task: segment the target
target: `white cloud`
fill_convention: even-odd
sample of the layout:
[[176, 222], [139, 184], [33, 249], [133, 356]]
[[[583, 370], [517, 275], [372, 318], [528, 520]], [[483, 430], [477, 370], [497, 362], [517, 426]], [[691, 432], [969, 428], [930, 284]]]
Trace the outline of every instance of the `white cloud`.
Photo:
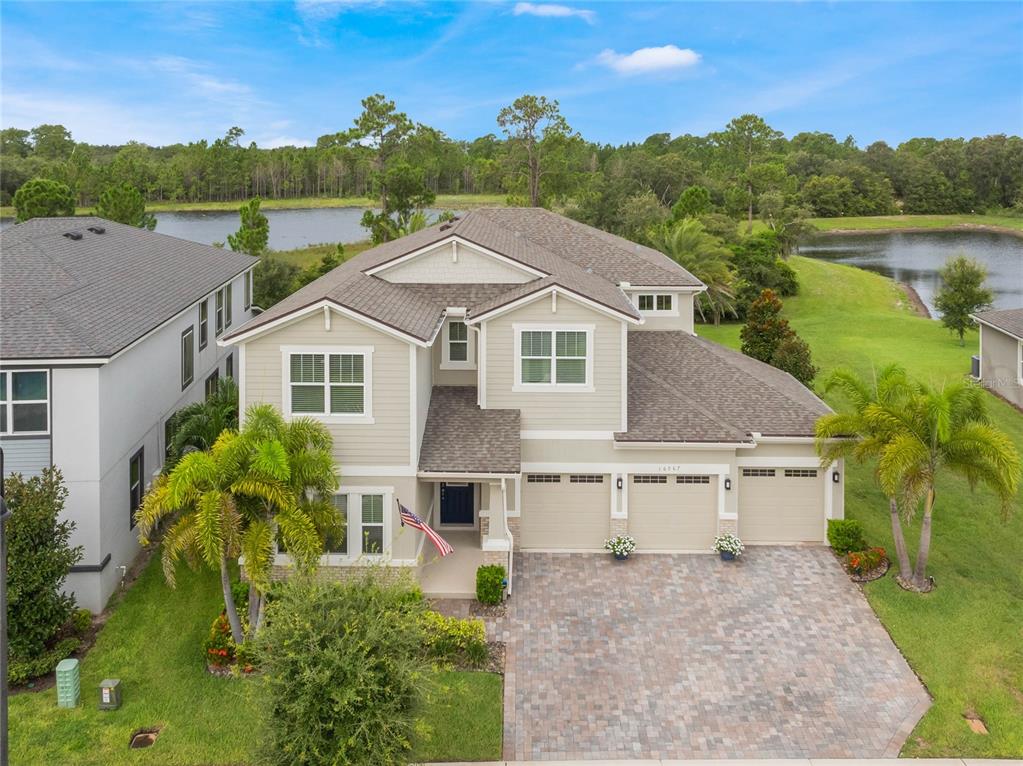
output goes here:
[[167, 55], [155, 58], [152, 63], [156, 69], [180, 78], [199, 93], [209, 97], [240, 96], [248, 96], [251, 92], [251, 88], [247, 85], [228, 79], [220, 78], [208, 73], [206, 65], [196, 61], [180, 56]]
[[559, 18], [576, 17], [584, 19], [588, 23], [593, 24], [597, 14], [591, 10], [575, 8], [568, 6], [556, 4], [523, 2], [519, 2], [514, 6], [513, 15], [531, 15], [541, 17], [550, 17]]
[[701, 55], [690, 49], [681, 49], [674, 45], [664, 45], [666, 46], [641, 48], [629, 53], [620, 53], [607, 48], [596, 57], [598, 62], [623, 75], [633, 75], [678, 70], [693, 67], [701, 61]]

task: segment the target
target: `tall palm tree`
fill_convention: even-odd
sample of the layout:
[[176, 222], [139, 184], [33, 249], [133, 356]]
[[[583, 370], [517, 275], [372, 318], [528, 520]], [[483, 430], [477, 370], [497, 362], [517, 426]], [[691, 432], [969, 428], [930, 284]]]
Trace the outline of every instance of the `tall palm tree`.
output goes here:
[[177, 411], [172, 417], [171, 429], [173, 434], [168, 443], [168, 454], [165, 466], [166, 470], [171, 469], [188, 449], [209, 450], [223, 431], [227, 429], [238, 429], [238, 387], [232, 379], [227, 378], [218, 382], [216, 392], [205, 401], [195, 402]]
[[972, 490], [979, 484], [985, 485], [999, 497], [1003, 516], [1008, 516], [1019, 484], [1021, 468], [1020, 455], [1008, 436], [989, 422], [983, 390], [974, 383], [956, 382], [939, 388], [915, 382], [913, 396], [896, 408], [884, 408], [877, 419], [888, 421], [889, 436], [881, 451], [878, 463], [878, 475], [885, 494], [900, 497], [900, 504], [911, 514], [923, 503], [920, 539], [911, 584], [917, 590], [928, 589], [926, 569], [930, 548], [932, 520], [936, 501], [936, 482], [944, 471], [966, 478]]
[[731, 251], [722, 240], [707, 232], [700, 221], [691, 217], [654, 227], [648, 234], [652, 247], [667, 255], [705, 284], [707, 291], [699, 295], [696, 304], [701, 316], [705, 319], [705, 310], [711, 314], [715, 325], [719, 324], [723, 316], [730, 314], [738, 316], [735, 308], [733, 286], [734, 276], [730, 266]]
[[[816, 449], [824, 464], [830, 464], [840, 458], [848, 458], [860, 463], [878, 459], [891, 435], [891, 424], [886, 417], [877, 417], [887, 409], [897, 409], [912, 393], [904, 368], [893, 363], [881, 369], [872, 381], [867, 381], [848, 370], [835, 370], [823, 383], [824, 392], [829, 392], [837, 389], [851, 406], [849, 411], [832, 413], [821, 417], [816, 424]], [[888, 495], [889, 511], [895, 550], [901, 576], [908, 579], [911, 573], [910, 562], [902, 526], [897, 497]], [[879, 478], [875, 467], [875, 478]]]

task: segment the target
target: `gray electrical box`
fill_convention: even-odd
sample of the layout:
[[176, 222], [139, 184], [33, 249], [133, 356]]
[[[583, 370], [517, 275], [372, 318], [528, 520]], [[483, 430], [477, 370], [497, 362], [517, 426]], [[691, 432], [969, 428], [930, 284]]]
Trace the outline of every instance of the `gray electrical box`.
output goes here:
[[121, 688], [119, 679], [106, 679], [101, 682], [99, 689], [100, 693], [99, 710], [116, 710], [120, 708], [121, 704]]
[[56, 678], [57, 696], [58, 706], [64, 708], [73, 708], [77, 706], [80, 696], [80, 684], [79, 663], [77, 659], [68, 658], [61, 661], [57, 666], [55, 674]]

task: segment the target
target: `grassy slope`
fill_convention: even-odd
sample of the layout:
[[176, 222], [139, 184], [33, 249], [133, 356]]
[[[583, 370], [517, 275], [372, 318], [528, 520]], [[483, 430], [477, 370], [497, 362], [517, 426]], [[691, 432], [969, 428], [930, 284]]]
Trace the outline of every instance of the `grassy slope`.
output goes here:
[[[335, 208], [355, 207], [359, 208], [372, 207], [379, 204], [378, 200], [367, 197], [305, 197], [285, 199], [263, 199], [261, 207], [265, 210], [290, 209]], [[457, 210], [483, 206], [505, 206], [507, 197], [503, 194], [442, 194], [437, 196], [433, 208]], [[152, 212], [183, 212], [238, 211], [241, 201], [222, 202], [155, 202], [147, 204], [147, 211]], [[2, 206], [0, 210], [0, 216], [13, 216], [15, 212], [13, 206]], [[81, 207], [76, 210], [77, 215], [91, 214], [93, 208]]]
[[[56, 708], [56, 690], [19, 694], [10, 700], [11, 762], [18, 764], [65, 763], [80, 766], [156, 763], [169, 766], [203, 764], [241, 764], [250, 762], [259, 723], [255, 680], [220, 679], [208, 675], [202, 667], [200, 645], [221, 602], [218, 578], [210, 570], [197, 573], [182, 571], [175, 591], [165, 585], [158, 561], [155, 557], [100, 633], [96, 644], [81, 664], [82, 703], [74, 711]], [[492, 759], [500, 758], [502, 730], [502, 679], [491, 674], [450, 672], [439, 674], [439, 691], [432, 696], [423, 715], [419, 747], [437, 760]], [[96, 709], [99, 682], [107, 677], [121, 678], [124, 704], [118, 712], [101, 712]], [[151, 749], [132, 751], [126, 745], [136, 728], [163, 726], [158, 741]]]
[[[901, 591], [890, 576], [865, 587], [866, 597], [936, 701], [908, 739], [903, 756], [1023, 757], [1023, 568], [1020, 551], [1023, 540], [1023, 499], [1018, 498], [1010, 522], [1002, 523], [993, 497], [985, 491], [972, 494], [964, 481], [947, 477], [939, 486], [929, 570], [939, 586], [934, 593], [922, 596]], [[796, 257], [791, 260], [801, 279], [801, 295], [786, 300], [786, 317], [811, 346], [822, 373], [839, 366], [850, 366], [866, 374], [886, 362], [899, 361], [914, 375], [935, 382], [960, 376], [969, 370], [969, 356], [977, 348], [974, 334], [963, 348], [936, 322], [918, 317], [905, 306], [900, 292], [893, 282], [859, 269]], [[846, 515], [864, 523], [870, 542], [892, 547], [886, 502], [875, 487], [868, 466], [847, 466]], [[1023, 416], [993, 397], [989, 399], [993, 417], [1023, 451]], [[740, 327], [701, 327], [698, 334], [737, 348]], [[986, 721], [990, 736], [972, 734], [961, 715], [974, 710]], [[915, 551], [918, 526], [908, 531], [911, 550]]]

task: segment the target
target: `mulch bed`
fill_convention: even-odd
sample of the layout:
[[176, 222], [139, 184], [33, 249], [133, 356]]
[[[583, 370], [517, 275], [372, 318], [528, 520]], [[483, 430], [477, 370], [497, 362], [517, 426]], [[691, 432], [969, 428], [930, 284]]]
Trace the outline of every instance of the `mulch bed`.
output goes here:
[[486, 605], [474, 600], [469, 605], [469, 614], [473, 617], [478, 617], [486, 619], [495, 619], [505, 617], [507, 612], [506, 602], [502, 602], [496, 605]]
[[850, 577], [854, 582], [861, 583], [870, 582], [884, 577], [887, 573], [891, 565], [890, 559], [885, 558], [877, 567], [862, 574], [856, 574], [850, 573]]
[[504, 642], [494, 641], [487, 641], [488, 656], [486, 662], [481, 666], [472, 665], [467, 663], [455, 662], [453, 666], [455, 670], [462, 671], [486, 672], [504, 675], [505, 669], [505, 664], [506, 648]]

